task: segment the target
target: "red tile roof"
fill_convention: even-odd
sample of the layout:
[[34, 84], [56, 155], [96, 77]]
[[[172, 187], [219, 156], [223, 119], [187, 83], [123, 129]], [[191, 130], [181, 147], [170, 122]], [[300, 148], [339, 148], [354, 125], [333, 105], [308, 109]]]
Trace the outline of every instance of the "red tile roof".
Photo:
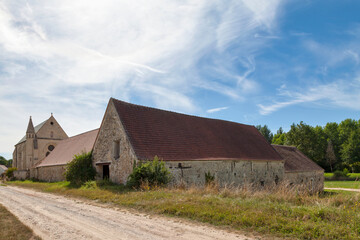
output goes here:
[[151, 159], [156, 155], [166, 161], [175, 160], [227, 160], [231, 159], [256, 160], [283, 160], [280, 156], [259, 132], [255, 127], [228, 121], [205, 118], [187, 115], [153, 108], [136, 105], [113, 99], [112, 100], [123, 125], [136, 154], [139, 159]]
[[296, 147], [279, 145], [272, 145], [277, 152], [282, 156], [285, 161], [285, 172], [293, 172], [314, 171], [324, 171], [324, 169], [323, 169], [305, 155], [299, 150]]
[[60, 165], [64, 165], [71, 161], [76, 154], [80, 154], [83, 152], [88, 152], [92, 150], [99, 129], [94, 130], [90, 131], [71, 137], [61, 141], [50, 154], [39, 163], [36, 167], [40, 167]]

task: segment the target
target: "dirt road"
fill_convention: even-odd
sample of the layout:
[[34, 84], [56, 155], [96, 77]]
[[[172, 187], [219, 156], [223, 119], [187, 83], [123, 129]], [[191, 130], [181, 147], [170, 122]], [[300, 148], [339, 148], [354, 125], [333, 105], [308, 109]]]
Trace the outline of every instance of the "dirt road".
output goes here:
[[70, 199], [60, 196], [39, 192], [32, 190], [6, 186], [0, 186], [0, 202], [23, 222], [34, 230], [35, 234], [44, 239], [110, 239], [187, 239], [195, 240], [206, 239], [251, 239], [242, 235], [232, 233], [206, 226], [168, 218], [134, 213], [127, 211], [97, 206], [82, 201]]
[[349, 191], [356, 192], [360, 192], [360, 189], [356, 189], [346, 188], [323, 188], [326, 190], [338, 190]]

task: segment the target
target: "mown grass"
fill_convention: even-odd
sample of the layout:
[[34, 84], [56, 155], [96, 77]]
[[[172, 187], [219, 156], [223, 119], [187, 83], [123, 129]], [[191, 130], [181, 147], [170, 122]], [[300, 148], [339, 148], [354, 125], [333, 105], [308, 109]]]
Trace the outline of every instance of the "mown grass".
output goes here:
[[[357, 178], [360, 179], [360, 173], [349, 173], [349, 177], [352, 181], [353, 180]], [[328, 179], [332, 178], [334, 174], [332, 173], [324, 173], [324, 177]]]
[[255, 232], [272, 236], [303, 239], [360, 239], [360, 194], [356, 193], [326, 192], [320, 195], [312, 196], [301, 192], [291, 191], [284, 187], [274, 190], [267, 190], [255, 192], [246, 189], [234, 188], [219, 188], [215, 187], [201, 188], [190, 187], [186, 189], [172, 188], [162, 188], [146, 191], [129, 190], [121, 186], [112, 185], [98, 186], [94, 181], [79, 188], [72, 188], [68, 182], [50, 183], [44, 183], [25, 181], [23, 182], [11, 182], [12, 185], [37, 189], [42, 191], [95, 200], [101, 202], [134, 209], [151, 213], [175, 216], [212, 224], [218, 226], [224, 226], [234, 229]]
[[19, 240], [40, 239], [40, 238], [34, 235], [32, 230], [19, 221], [14, 215], [7, 210], [4, 206], [0, 205], [0, 239], [13, 240]]
[[330, 188], [344, 188], [359, 189], [360, 187], [360, 181], [325, 181], [324, 184], [325, 187]]

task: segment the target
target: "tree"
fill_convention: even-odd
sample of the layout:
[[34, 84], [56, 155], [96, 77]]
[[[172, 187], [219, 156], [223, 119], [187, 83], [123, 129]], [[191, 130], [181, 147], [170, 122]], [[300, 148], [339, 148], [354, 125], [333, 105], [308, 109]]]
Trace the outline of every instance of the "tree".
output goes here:
[[267, 125], [261, 126], [262, 125], [257, 125], [256, 127], [259, 131], [265, 138], [269, 143], [272, 143], [273, 135]]
[[326, 156], [325, 156], [330, 168], [331, 172], [333, 172], [333, 165], [335, 164], [337, 159], [334, 151], [333, 145], [331, 139], [329, 139], [328, 142], [328, 144], [326, 152]]
[[286, 140], [286, 134], [283, 130], [281, 126], [277, 131], [277, 133], [273, 136], [272, 143], [275, 144], [280, 145], [284, 145]]
[[73, 160], [67, 164], [66, 172], [65, 173], [65, 177], [67, 181], [71, 181], [69, 182], [74, 185], [78, 185], [78, 186], [88, 181], [93, 180], [95, 179], [96, 171], [92, 165], [92, 152], [87, 152], [89, 153], [83, 153], [79, 155], [75, 155]]
[[345, 142], [342, 144], [341, 155], [343, 162], [348, 165], [355, 163], [360, 161], [360, 129], [358, 129], [356, 130], [351, 132], [349, 137], [346, 142]]

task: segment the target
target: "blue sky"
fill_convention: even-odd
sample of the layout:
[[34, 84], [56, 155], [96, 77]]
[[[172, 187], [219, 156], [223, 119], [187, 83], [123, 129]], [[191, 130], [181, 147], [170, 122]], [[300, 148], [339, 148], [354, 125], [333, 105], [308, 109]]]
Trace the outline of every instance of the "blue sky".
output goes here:
[[301, 1], [263, 0], [223, 1], [150, 1], [125, 1], [105, 0], [95, 4], [84, 1], [21, 1], [2, 0], [0, 5], [0, 155], [10, 158], [13, 147], [25, 133], [29, 115], [36, 125], [48, 118], [52, 112], [69, 136], [99, 127], [108, 101], [112, 97], [133, 103], [201, 116], [228, 120], [253, 125], [266, 124], [275, 132], [280, 126], [288, 131], [290, 125], [301, 121], [313, 125], [323, 125], [329, 122], [338, 122], [347, 118], [360, 119], [360, 1]]

